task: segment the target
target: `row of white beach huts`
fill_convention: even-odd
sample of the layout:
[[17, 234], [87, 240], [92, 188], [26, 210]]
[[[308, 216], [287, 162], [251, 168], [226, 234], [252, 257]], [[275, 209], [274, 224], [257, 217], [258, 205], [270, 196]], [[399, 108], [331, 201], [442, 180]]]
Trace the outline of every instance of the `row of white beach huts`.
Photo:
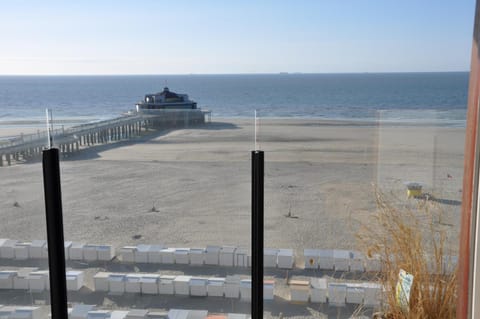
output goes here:
[[[205, 310], [170, 309], [169, 311], [161, 311], [142, 309], [118, 310], [110, 310], [98, 309], [95, 305], [78, 304], [68, 308], [68, 315], [69, 319], [209, 319], [249, 319], [250, 315], [237, 313], [217, 314], [210, 314]], [[51, 314], [48, 307], [32, 306], [20, 306], [0, 305], [0, 318], [5, 319], [42, 319], [51, 318]]]
[[[38, 270], [38, 268], [32, 267], [27, 267], [14, 270], [4, 270], [0, 271], [0, 289], [5, 290], [27, 290], [33, 292], [42, 292], [50, 290], [49, 271], [47, 270]], [[66, 270], [66, 282], [68, 291], [79, 291], [84, 284], [85, 275], [83, 271], [71, 270]]]
[[[99, 245], [65, 241], [65, 256], [67, 260], [88, 262], [109, 261], [116, 257], [125, 263], [175, 264], [184, 265], [214, 265], [228, 267], [251, 267], [251, 254], [247, 249], [233, 246], [215, 246], [211, 245], [204, 248], [174, 248], [157, 245], [140, 244], [135, 246], [123, 246], [116, 251], [112, 245]], [[339, 250], [304, 249], [304, 268], [313, 269], [334, 269], [340, 271], [378, 271], [380, 263], [378, 258], [365, 259], [361, 253], [355, 251]], [[31, 242], [24, 242], [8, 239], [0, 239], [0, 258], [16, 260], [41, 259], [48, 258], [48, 248], [45, 240], [35, 240]], [[293, 249], [283, 249], [265, 248], [264, 253], [264, 268], [292, 269], [295, 265], [295, 255]]]
[[[88, 244], [79, 242], [65, 241], [65, 259], [74, 261], [97, 262], [107, 262], [117, 257], [124, 263], [174, 264], [199, 266], [204, 265], [212, 265], [228, 267], [251, 267], [251, 254], [247, 249], [234, 246], [208, 246], [204, 248], [174, 248], [157, 245], [140, 244], [135, 246], [123, 246], [116, 251], [112, 245], [106, 245]], [[303, 269], [334, 270], [344, 272], [381, 272], [381, 261], [380, 256], [376, 255], [368, 258], [358, 251], [335, 249], [303, 249]], [[8, 239], [0, 239], [0, 258], [17, 260], [40, 259], [48, 258], [48, 248], [45, 240], [35, 240], [31, 242], [24, 242]], [[293, 249], [283, 249], [265, 248], [264, 253], [264, 268], [292, 269], [295, 267], [295, 255]], [[431, 264], [431, 273], [452, 273], [458, 262], [458, 256], [444, 256], [440, 266]]]
[[[166, 275], [143, 273], [120, 273], [98, 272], [93, 277], [95, 291], [107, 293], [111, 295], [136, 294], [151, 295], [168, 295], [198, 297], [219, 297], [251, 301], [251, 279], [234, 275], [225, 277], [199, 277], [183, 275]], [[311, 278], [307, 280], [289, 280], [288, 287], [291, 302], [300, 302], [328, 303], [337, 306], [352, 303], [373, 306], [377, 305], [380, 299], [381, 289], [380, 284], [369, 282], [345, 282], [323, 278]], [[6, 270], [0, 271], [0, 289], [7, 290], [24, 290], [34, 292], [43, 292], [49, 290], [49, 272], [32, 268], [22, 268], [17, 270]], [[67, 291], [79, 291], [84, 285], [84, 271], [68, 270], [67, 275]], [[265, 279], [263, 292], [265, 300], [273, 300], [275, 293], [275, 280]]]
[[[252, 287], [250, 278], [244, 278], [234, 275], [223, 278], [217, 277], [206, 278], [182, 275], [178, 276], [153, 274], [127, 273], [122, 274], [116, 273], [99, 272], [94, 277], [95, 291], [102, 291], [114, 294], [134, 293], [152, 295], [171, 295], [201, 297], [220, 297], [250, 301]], [[290, 296], [290, 301], [297, 302], [327, 303], [334, 306], [343, 306], [347, 304], [360, 304], [373, 307], [380, 304], [382, 293], [382, 285], [374, 282], [350, 282], [335, 280], [329, 280], [325, 278], [310, 278], [306, 280], [288, 280], [288, 289]], [[274, 300], [275, 290], [275, 281], [265, 279], [263, 293], [265, 300]]]
[[[182, 275], [177, 276], [169, 275], [129, 273], [113, 273], [99, 272], [94, 277], [95, 291], [103, 291], [112, 294], [137, 293], [153, 295], [170, 295], [200, 297], [221, 297], [239, 299], [248, 302], [251, 298], [251, 279], [238, 276], [227, 276], [226, 278], [216, 277], [207, 278]], [[264, 280], [264, 299], [269, 300], [274, 300], [274, 280]]]

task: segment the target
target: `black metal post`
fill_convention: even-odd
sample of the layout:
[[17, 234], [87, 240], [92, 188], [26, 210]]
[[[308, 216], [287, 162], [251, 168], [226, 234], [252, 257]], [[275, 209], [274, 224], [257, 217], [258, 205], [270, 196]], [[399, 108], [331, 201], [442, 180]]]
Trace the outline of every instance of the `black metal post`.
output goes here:
[[50, 282], [50, 290], [52, 319], [64, 319], [68, 318], [65, 261], [63, 225], [60, 173], [59, 160], [59, 153], [58, 149], [53, 148], [43, 151], [43, 170], [46, 216], [48, 251]]
[[263, 261], [264, 249], [264, 151], [252, 151], [252, 220], [251, 224], [252, 230], [252, 296], [251, 313], [252, 319], [263, 319], [263, 289], [264, 265]]

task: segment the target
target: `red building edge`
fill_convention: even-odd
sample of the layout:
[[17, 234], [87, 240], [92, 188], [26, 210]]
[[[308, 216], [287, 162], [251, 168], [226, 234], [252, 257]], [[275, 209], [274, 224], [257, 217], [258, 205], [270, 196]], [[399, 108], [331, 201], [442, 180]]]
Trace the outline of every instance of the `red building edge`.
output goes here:
[[464, 319], [471, 317], [472, 279], [470, 275], [471, 269], [471, 261], [473, 257], [471, 253], [474, 233], [472, 231], [472, 217], [476, 212], [477, 181], [476, 174], [478, 174], [476, 169], [477, 163], [477, 151], [479, 122], [478, 120], [480, 89], [480, 53], [479, 49], [480, 37], [480, 5], [479, 0], [477, 0], [476, 4], [471, 57], [471, 66], [469, 82], [468, 104], [467, 109], [465, 141], [464, 164], [463, 191], [462, 203], [460, 240], [458, 274], [458, 286], [457, 318]]

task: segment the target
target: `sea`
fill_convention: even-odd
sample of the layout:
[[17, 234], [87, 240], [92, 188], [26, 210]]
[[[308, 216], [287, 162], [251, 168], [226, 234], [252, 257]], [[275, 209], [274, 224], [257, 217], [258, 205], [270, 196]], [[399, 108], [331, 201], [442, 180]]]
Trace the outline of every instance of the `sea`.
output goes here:
[[42, 124], [45, 119], [45, 109], [51, 109], [56, 122], [71, 125], [114, 118], [134, 108], [135, 103], [143, 99], [145, 94], [159, 92], [167, 85], [171, 91], [188, 94], [201, 108], [211, 110], [213, 118], [253, 118], [256, 110], [259, 118], [308, 118], [359, 121], [389, 121], [398, 123], [425, 122], [446, 126], [465, 126], [469, 73], [465, 72], [446, 72], [442, 73], [372, 73], [350, 74], [304, 74], [298, 73], [219, 75], [146, 75], [104, 76], [0, 76], [0, 125], [29, 126]]

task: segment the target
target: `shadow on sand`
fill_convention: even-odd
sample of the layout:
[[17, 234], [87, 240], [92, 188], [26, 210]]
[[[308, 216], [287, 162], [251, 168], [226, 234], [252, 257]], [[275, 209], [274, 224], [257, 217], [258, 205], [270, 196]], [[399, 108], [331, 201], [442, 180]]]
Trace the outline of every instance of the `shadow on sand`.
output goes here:
[[441, 204], [453, 206], [459, 206], [461, 205], [461, 201], [448, 199], [437, 198], [434, 196], [428, 193], [423, 193], [422, 195], [414, 197], [417, 199], [422, 199], [422, 200], [435, 202]]
[[[61, 161], [68, 161], [91, 160], [100, 158], [99, 153], [112, 149], [142, 143], [146, 143], [149, 141], [168, 134], [171, 132], [184, 129], [205, 130], [214, 131], [225, 130], [240, 129], [236, 124], [225, 122], [212, 122], [201, 125], [191, 125], [187, 127], [174, 127], [157, 130], [152, 130], [140, 136], [138, 136], [128, 140], [123, 140], [111, 142], [104, 144], [98, 144], [90, 146], [82, 146], [85, 147], [78, 152], [71, 153], [65, 156], [62, 156]], [[37, 157], [18, 162], [21, 164], [31, 164], [41, 162], [41, 157]]]

